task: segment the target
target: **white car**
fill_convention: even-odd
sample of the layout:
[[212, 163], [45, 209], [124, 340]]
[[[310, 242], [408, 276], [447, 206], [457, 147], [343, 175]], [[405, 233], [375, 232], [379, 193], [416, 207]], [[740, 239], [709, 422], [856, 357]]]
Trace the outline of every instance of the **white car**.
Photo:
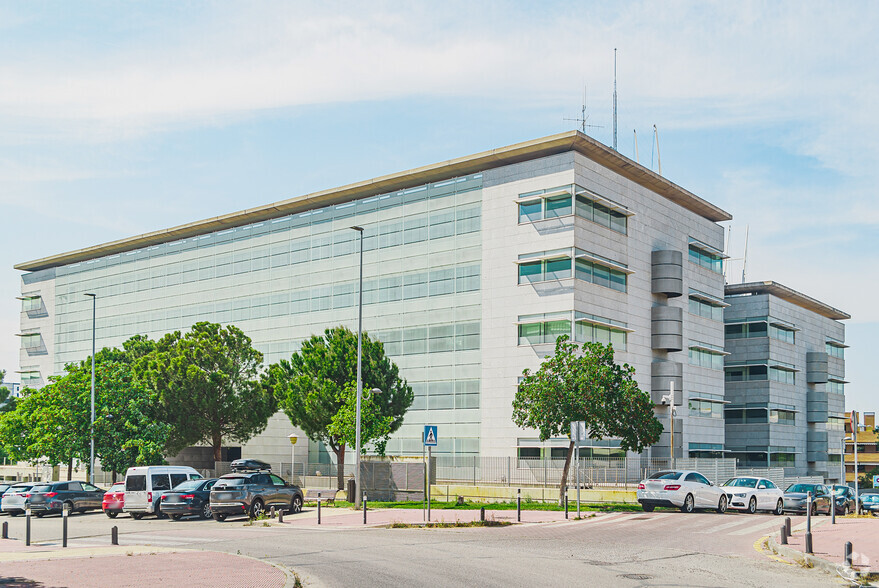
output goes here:
[[723, 490], [716, 486], [700, 473], [694, 471], [678, 470], [671, 471], [660, 471], [639, 483], [637, 491], [637, 498], [644, 511], [649, 512], [653, 511], [655, 507], [659, 506], [680, 508], [682, 512], [691, 513], [698, 509], [714, 509], [720, 513], [726, 512], [728, 505], [728, 496]]
[[721, 488], [727, 493], [729, 509], [744, 510], [752, 514], [759, 510], [770, 511], [777, 515], [784, 514], [784, 493], [771, 481], [765, 478], [749, 477], [737, 477], [726, 481]]

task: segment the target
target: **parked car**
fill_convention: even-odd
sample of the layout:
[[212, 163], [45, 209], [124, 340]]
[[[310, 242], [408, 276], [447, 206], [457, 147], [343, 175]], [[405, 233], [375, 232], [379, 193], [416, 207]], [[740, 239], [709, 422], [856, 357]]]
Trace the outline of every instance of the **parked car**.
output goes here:
[[84, 481], [67, 481], [65, 482], [52, 482], [34, 485], [28, 493], [27, 504], [33, 513], [38, 517], [53, 513], [61, 514], [64, 507], [69, 509], [71, 514], [101, 508], [101, 501], [105, 491]]
[[159, 518], [164, 518], [161, 509], [161, 495], [184, 481], [203, 478], [195, 469], [187, 466], [142, 466], [128, 468], [125, 480], [125, 496], [123, 508], [123, 512], [129, 512], [134, 519], [138, 520], [147, 514], [154, 514]]
[[180, 520], [183, 516], [196, 515], [203, 519], [211, 518], [212, 514], [210, 506], [210, 491], [218, 479], [206, 479], [204, 480], [190, 480], [179, 484], [170, 491], [162, 493], [161, 500], [162, 512], [176, 520]]
[[875, 516], [879, 515], [879, 494], [873, 493], [860, 496], [861, 508], [861, 512], [865, 514], [871, 514]]
[[746, 511], [752, 514], [759, 510], [770, 511], [777, 515], [783, 514], [784, 510], [783, 492], [770, 480], [764, 478], [750, 477], [737, 477], [726, 481], [722, 487], [727, 494], [729, 508]]
[[805, 514], [807, 510], [808, 496], [808, 492], [812, 493], [811, 515], [822, 513], [830, 515], [831, 503], [831, 496], [827, 487], [821, 484], [796, 483], [791, 485], [785, 490], [784, 497], [784, 511], [800, 514]]
[[123, 512], [124, 505], [125, 485], [125, 481], [114, 483], [108, 491], [103, 496], [101, 508], [106, 515], [110, 518], [116, 518], [119, 513]]
[[715, 485], [699, 472], [682, 470], [660, 471], [639, 483], [637, 491], [637, 498], [645, 512], [652, 512], [657, 506], [674, 507], [680, 508], [682, 512], [691, 513], [698, 509], [715, 509], [720, 513], [726, 512], [728, 505], [728, 498], [726, 492]]
[[857, 511], [857, 507], [854, 489], [846, 485], [841, 485], [837, 484], [829, 487], [834, 497], [836, 513], [844, 516]]
[[231, 463], [234, 473], [221, 476], [211, 490], [210, 499], [210, 509], [215, 520], [224, 521], [228, 515], [245, 515], [254, 519], [271, 507], [295, 513], [302, 511], [303, 495], [299, 487], [288, 483], [278, 476], [270, 473], [270, 465], [254, 460], [236, 460]]
[[29, 482], [23, 482], [11, 485], [4, 493], [0, 505], [0, 511], [8, 513], [11, 516], [16, 516], [25, 512], [28, 492], [35, 483]]

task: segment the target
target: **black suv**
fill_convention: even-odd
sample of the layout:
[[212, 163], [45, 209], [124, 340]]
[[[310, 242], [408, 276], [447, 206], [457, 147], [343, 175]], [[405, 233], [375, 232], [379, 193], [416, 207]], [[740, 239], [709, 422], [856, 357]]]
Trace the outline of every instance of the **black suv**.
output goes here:
[[52, 513], [61, 513], [65, 505], [73, 512], [84, 512], [91, 509], [101, 509], [102, 499], [105, 491], [86, 482], [74, 481], [67, 482], [52, 482], [34, 485], [29, 491], [28, 504], [37, 517]]
[[245, 515], [255, 519], [272, 507], [276, 509], [296, 513], [302, 511], [303, 495], [299, 487], [288, 483], [278, 476], [271, 473], [270, 465], [254, 460], [237, 460], [231, 463], [233, 473], [221, 476], [210, 490], [210, 510], [215, 521], [224, 521], [228, 515]]

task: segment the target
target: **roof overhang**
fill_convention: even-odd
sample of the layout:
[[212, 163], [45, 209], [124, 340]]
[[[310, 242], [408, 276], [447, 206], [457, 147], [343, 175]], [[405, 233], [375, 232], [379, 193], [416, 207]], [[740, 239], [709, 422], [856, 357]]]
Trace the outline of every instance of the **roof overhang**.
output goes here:
[[304, 195], [258, 207], [211, 218], [18, 264], [13, 267], [23, 271], [36, 271], [92, 259], [279, 217], [323, 206], [339, 204], [356, 199], [536, 159], [570, 151], [575, 151], [630, 180], [711, 221], [717, 222], [732, 220], [730, 214], [579, 131], [570, 131], [384, 176], [340, 187]]
[[780, 298], [825, 317], [835, 320], [844, 320], [851, 319], [851, 315], [778, 283], [771, 281], [737, 284], [726, 284], [725, 289], [725, 296], [736, 296], [750, 294], [769, 294]]

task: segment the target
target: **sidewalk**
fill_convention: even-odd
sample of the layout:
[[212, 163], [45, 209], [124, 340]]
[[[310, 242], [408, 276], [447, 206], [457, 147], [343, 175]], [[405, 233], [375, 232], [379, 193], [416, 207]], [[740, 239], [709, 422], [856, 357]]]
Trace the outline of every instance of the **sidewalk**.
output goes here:
[[[835, 525], [831, 525], [829, 520], [822, 517], [821, 524], [812, 526], [813, 555], [835, 564], [844, 564], [844, 546], [847, 541], [853, 542], [853, 568], [861, 572], [879, 572], [879, 520], [872, 518], [849, 518], [837, 517]], [[788, 542], [788, 547], [801, 553], [805, 552], [805, 530], [795, 530]]]
[[0, 585], [18, 587], [64, 586], [68, 588], [118, 588], [148, 586], [184, 586], [195, 588], [207, 588], [220, 585], [255, 588], [281, 588], [292, 583], [281, 569], [256, 559], [217, 552], [182, 550], [142, 546], [118, 546], [63, 549], [55, 546], [36, 546], [26, 547], [22, 541], [0, 539]]

